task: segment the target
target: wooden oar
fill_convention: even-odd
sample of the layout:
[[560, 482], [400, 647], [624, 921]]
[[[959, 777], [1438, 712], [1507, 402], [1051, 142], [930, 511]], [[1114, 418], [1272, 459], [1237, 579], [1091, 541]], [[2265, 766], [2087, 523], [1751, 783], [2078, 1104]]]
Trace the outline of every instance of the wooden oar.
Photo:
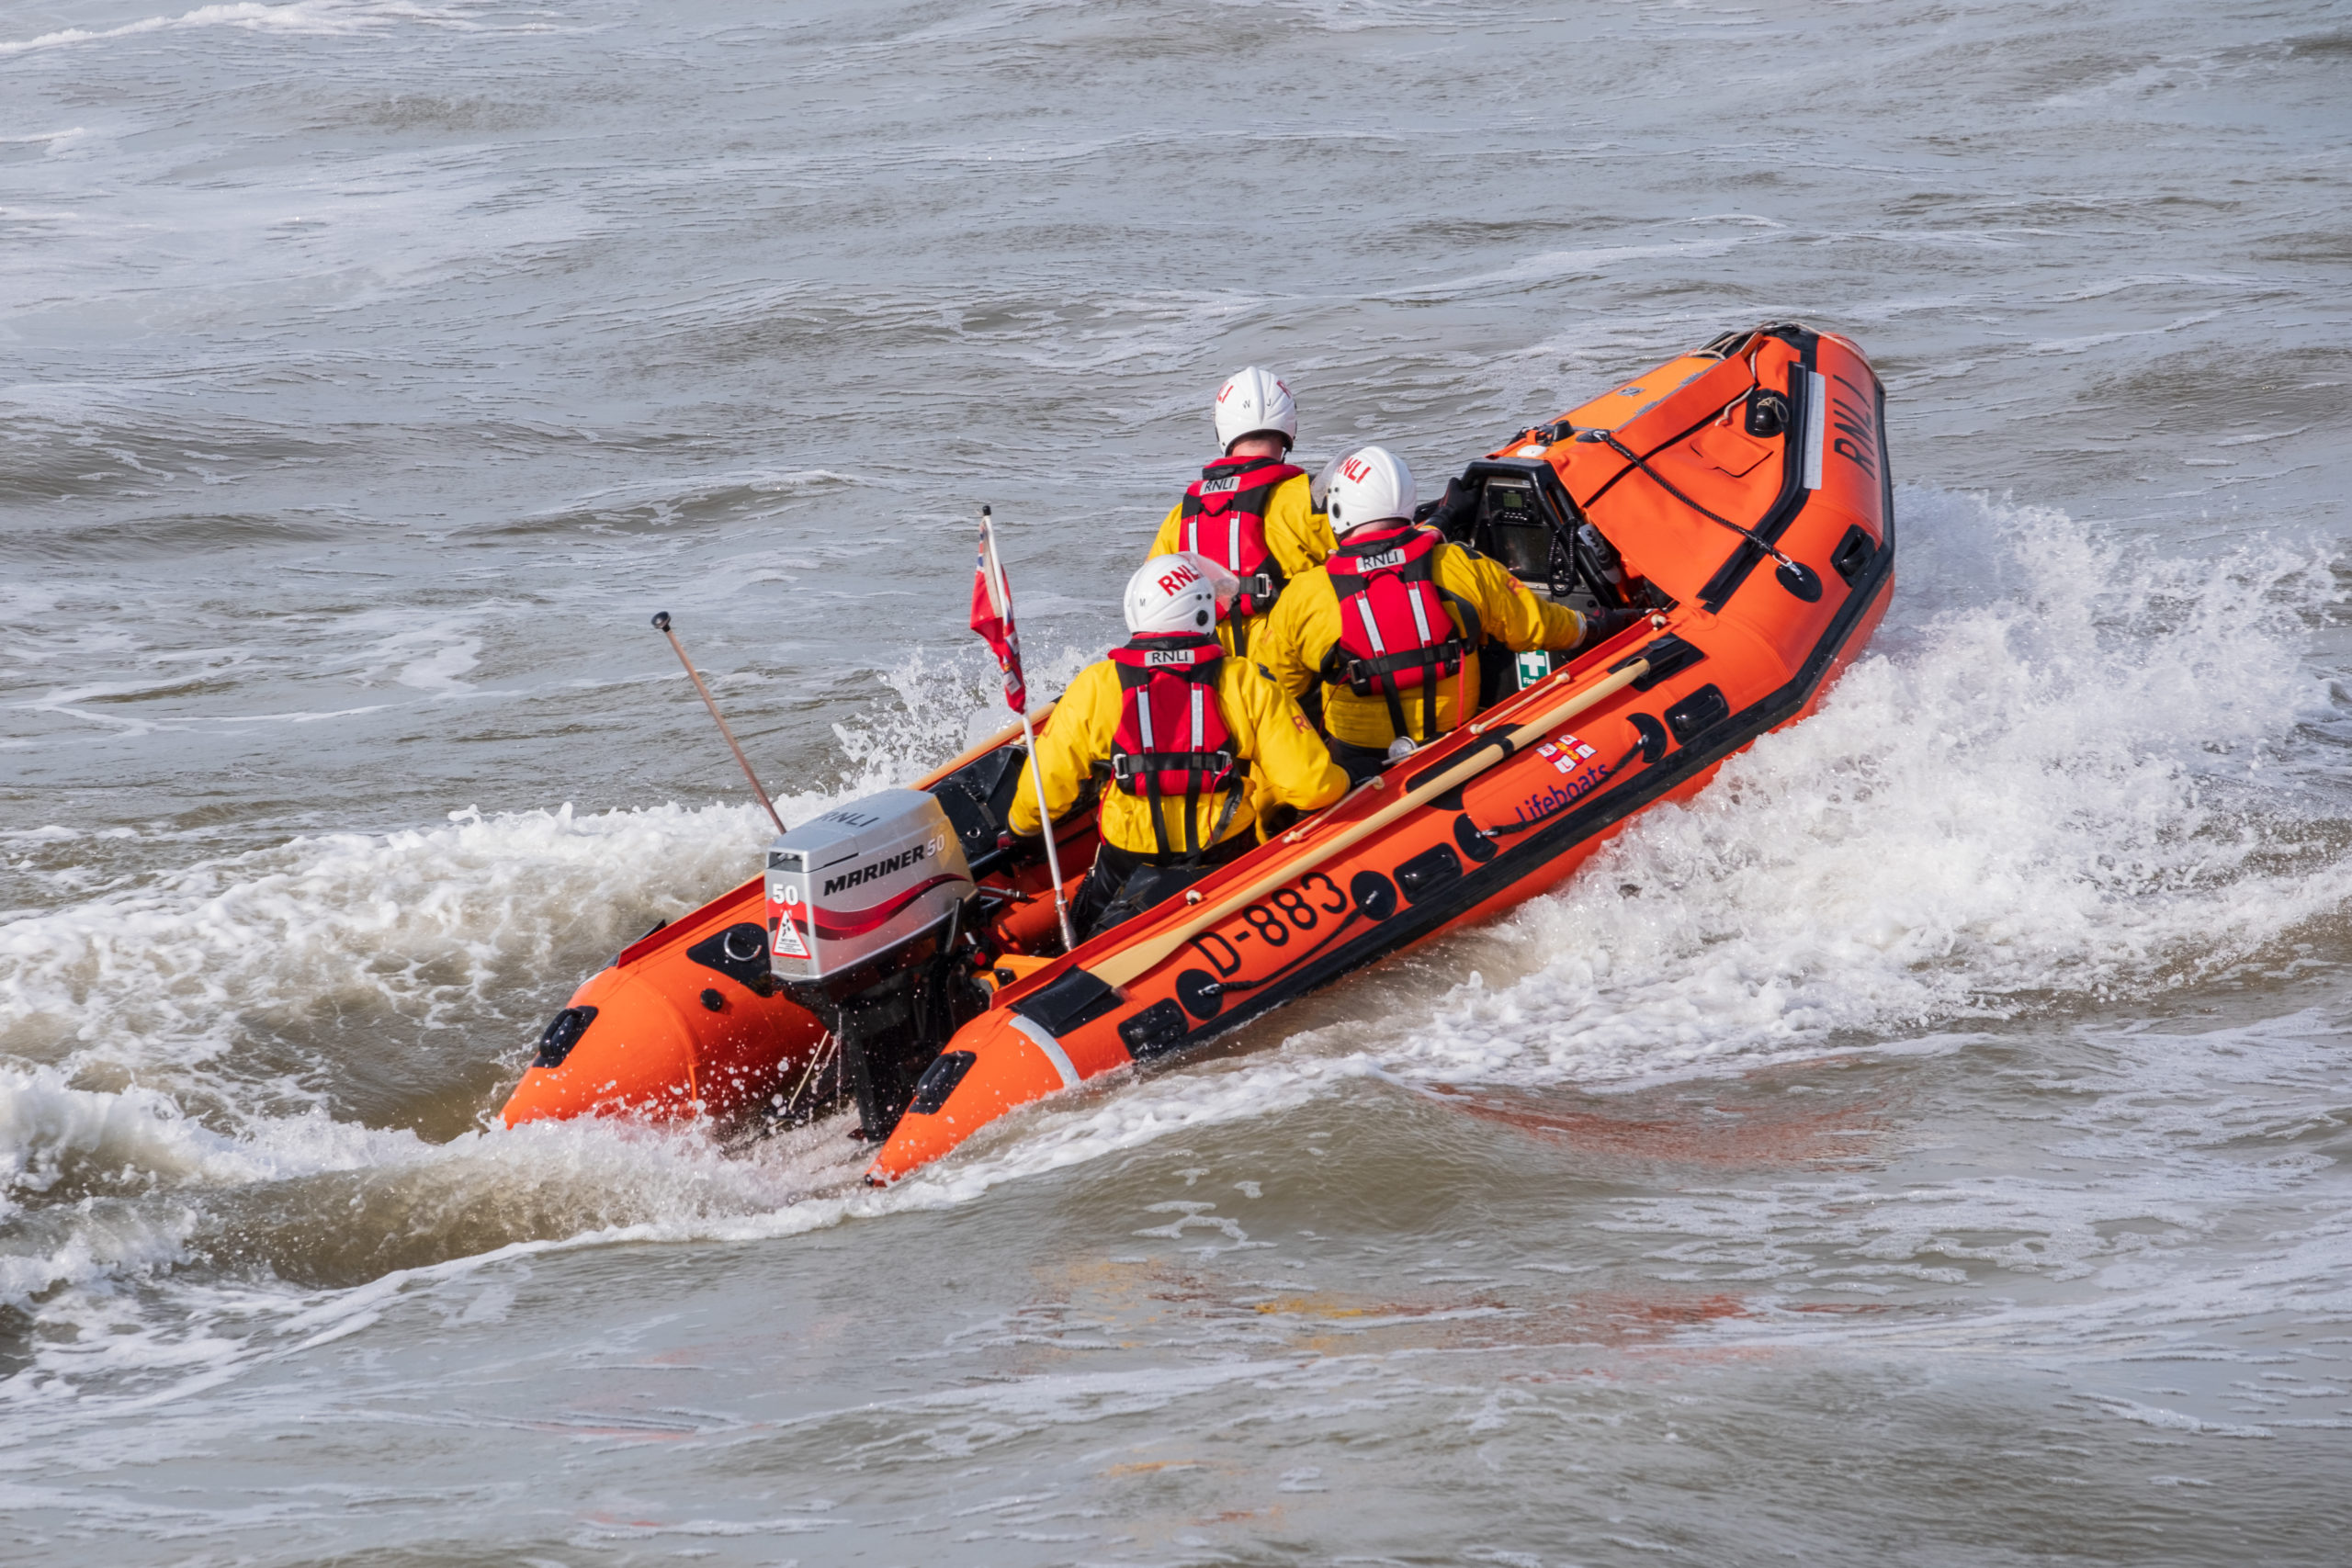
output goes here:
[[1489, 739], [1441, 774], [1340, 832], [1302, 859], [1289, 861], [1208, 903], [1176, 926], [1128, 946], [1087, 967], [1091, 973], [1114, 987], [1124, 986], [1159, 965], [1196, 935], [1230, 917], [1236, 910], [1329, 862], [1339, 853], [1428, 801], [1461, 784], [1649, 673], [1649, 661], [1640, 659], [1563, 701], [1502, 737], [1498, 748]]

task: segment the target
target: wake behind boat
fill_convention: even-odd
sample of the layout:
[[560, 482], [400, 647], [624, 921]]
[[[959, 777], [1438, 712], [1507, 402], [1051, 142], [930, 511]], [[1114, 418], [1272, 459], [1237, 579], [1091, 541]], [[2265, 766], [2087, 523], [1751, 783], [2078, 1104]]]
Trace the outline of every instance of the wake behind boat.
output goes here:
[[[1728, 755], [1806, 714], [1871, 636], [1891, 597], [1894, 552], [1882, 387], [1858, 347], [1841, 336], [1774, 322], [1725, 335], [1508, 443], [1465, 469], [1446, 532], [1502, 563], [1533, 592], [1633, 624], [1568, 660], [1521, 656], [1479, 716], [1168, 900], [1063, 953], [1045, 847], [1004, 831], [1025, 752], [1018, 726], [910, 785], [835, 809], [777, 838], [764, 874], [626, 949], [558, 1014], [503, 1112], [506, 1123], [595, 1113], [660, 1120], [804, 1116], [852, 1099], [876, 1152], [867, 1179], [888, 1182], [943, 1155], [1009, 1110], [1138, 1061], [1177, 1056], [1311, 989], [1555, 886], [1643, 809], [1699, 791]], [[1091, 811], [1078, 811], [1055, 829], [1062, 893], [1075, 890], [1100, 847]]]

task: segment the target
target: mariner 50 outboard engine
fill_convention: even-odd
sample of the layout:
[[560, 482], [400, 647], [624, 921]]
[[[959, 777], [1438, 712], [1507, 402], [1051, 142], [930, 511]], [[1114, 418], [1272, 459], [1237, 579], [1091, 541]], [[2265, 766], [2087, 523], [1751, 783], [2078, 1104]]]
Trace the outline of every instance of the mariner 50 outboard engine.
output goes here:
[[863, 1137], [878, 1141], [894, 1128], [918, 1077], [940, 1047], [982, 1004], [956, 958], [975, 883], [959, 835], [937, 796], [924, 790], [891, 789], [828, 812], [773, 840], [767, 858], [766, 896], [771, 967], [791, 998], [818, 1016], [836, 1036], [847, 1085], [857, 1100]]

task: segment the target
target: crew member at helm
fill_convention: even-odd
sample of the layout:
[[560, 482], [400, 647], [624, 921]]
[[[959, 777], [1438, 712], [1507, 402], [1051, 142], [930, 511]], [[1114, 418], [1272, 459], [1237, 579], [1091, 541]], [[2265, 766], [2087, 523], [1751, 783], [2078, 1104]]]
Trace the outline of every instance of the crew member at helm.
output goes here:
[[1537, 598], [1501, 565], [1412, 523], [1416, 484], [1404, 460], [1374, 445], [1339, 459], [1325, 498], [1329, 522], [1341, 532], [1330, 558], [1290, 583], [1264, 628], [1260, 654], [1286, 692], [1298, 698], [1323, 682], [1323, 718], [1332, 754], [1355, 783], [1371, 776], [1396, 758], [1452, 730], [1475, 713], [1480, 689], [1478, 647], [1489, 639], [1515, 651], [1574, 649], [1588, 636], [1586, 618], [1574, 609]]
[[1152, 547], [1153, 556], [1193, 551], [1216, 561], [1240, 581], [1235, 603], [1220, 626], [1220, 638], [1232, 652], [1245, 656], [1285, 582], [1319, 564], [1335, 546], [1330, 525], [1313, 504], [1306, 473], [1284, 459], [1297, 434], [1296, 402], [1286, 386], [1271, 373], [1253, 366], [1238, 372], [1218, 389], [1212, 409], [1223, 457], [1208, 464], [1163, 522]]
[[1238, 857], [1255, 844], [1261, 815], [1280, 807], [1308, 812], [1339, 800], [1349, 782], [1295, 703], [1258, 663], [1227, 655], [1215, 633], [1237, 587], [1229, 575], [1196, 554], [1166, 554], [1148, 560], [1127, 583], [1123, 604], [1132, 640], [1080, 672], [1057, 704], [1014, 795], [1008, 825], [1022, 837], [1041, 832], [1035, 770], [1042, 769], [1048, 808], [1057, 818], [1075, 806], [1091, 773], [1108, 774], [1100, 809], [1101, 847], [1071, 911], [1080, 941], [1105, 926], [1102, 917], [1118, 901], [1114, 920], [1170, 895], [1210, 867]]

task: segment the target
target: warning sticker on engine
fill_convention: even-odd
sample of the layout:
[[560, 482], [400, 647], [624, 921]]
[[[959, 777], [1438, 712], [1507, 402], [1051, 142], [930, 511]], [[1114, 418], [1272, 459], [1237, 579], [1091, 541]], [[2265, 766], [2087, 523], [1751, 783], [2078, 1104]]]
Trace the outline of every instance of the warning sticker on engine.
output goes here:
[[808, 960], [810, 955], [793, 921], [787, 917], [780, 917], [774, 922], [775, 931], [772, 940], [772, 949], [777, 954]]

